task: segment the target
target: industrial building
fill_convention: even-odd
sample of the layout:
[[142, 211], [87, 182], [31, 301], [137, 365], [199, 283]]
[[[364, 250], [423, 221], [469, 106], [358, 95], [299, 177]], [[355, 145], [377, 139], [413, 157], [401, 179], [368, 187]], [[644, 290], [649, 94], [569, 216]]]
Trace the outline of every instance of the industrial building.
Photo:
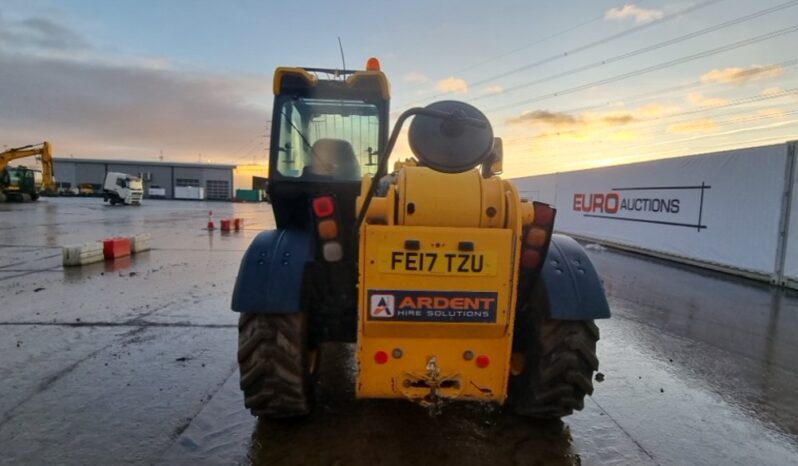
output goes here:
[[145, 197], [149, 197], [149, 187], [159, 187], [165, 190], [164, 198], [175, 199], [175, 187], [187, 187], [204, 188], [204, 199], [221, 200], [233, 199], [234, 165], [218, 164], [146, 161], [95, 159], [67, 158], [54, 158], [54, 172], [59, 186], [64, 188], [77, 187], [83, 184], [91, 184], [96, 191], [100, 192], [107, 172], [120, 172], [138, 176], [143, 180]]

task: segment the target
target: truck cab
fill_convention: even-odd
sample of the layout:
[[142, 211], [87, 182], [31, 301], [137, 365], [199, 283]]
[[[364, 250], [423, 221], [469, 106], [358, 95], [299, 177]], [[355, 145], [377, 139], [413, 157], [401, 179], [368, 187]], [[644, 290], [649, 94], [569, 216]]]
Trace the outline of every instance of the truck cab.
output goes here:
[[113, 172], [109, 172], [106, 176], [104, 184], [103, 194], [104, 202], [110, 202], [111, 205], [121, 204], [136, 205], [140, 205], [143, 194], [143, 185], [141, 179], [137, 177], [123, 173]]

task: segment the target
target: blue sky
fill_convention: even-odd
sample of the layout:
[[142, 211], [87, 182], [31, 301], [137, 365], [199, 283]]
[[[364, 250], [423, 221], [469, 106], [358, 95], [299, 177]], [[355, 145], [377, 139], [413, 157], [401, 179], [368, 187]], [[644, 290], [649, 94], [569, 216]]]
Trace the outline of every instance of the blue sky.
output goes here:
[[[737, 0], [647, 1], [564, 0], [557, 2], [501, 1], [342, 1], [338, 2], [104, 1], [32, 1], [0, 0], [0, 145], [17, 146], [50, 138], [58, 155], [155, 159], [162, 150], [166, 159], [243, 163], [264, 160], [272, 69], [279, 65], [340, 66], [337, 37], [343, 40], [348, 67], [362, 67], [369, 56], [378, 56], [392, 84], [394, 110], [445, 98], [465, 99], [487, 112], [497, 134], [505, 137], [507, 173], [512, 176], [567, 170], [797, 139], [794, 111], [798, 111], [795, 44], [798, 32], [783, 30], [798, 24], [798, 2]], [[620, 76], [776, 31], [784, 35], [620, 80]], [[781, 5], [785, 8], [708, 32], [702, 30]], [[651, 46], [651, 50], [626, 58], [621, 56]], [[687, 33], [697, 33], [695, 38], [678, 40]], [[583, 87], [566, 95], [548, 96]], [[590, 86], [604, 79], [615, 82]]]

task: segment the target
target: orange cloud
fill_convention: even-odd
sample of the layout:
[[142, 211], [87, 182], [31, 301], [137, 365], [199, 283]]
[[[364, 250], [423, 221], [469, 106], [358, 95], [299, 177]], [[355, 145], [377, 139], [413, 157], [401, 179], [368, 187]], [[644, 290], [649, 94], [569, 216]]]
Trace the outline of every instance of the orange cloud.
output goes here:
[[582, 121], [574, 116], [564, 112], [553, 112], [546, 110], [534, 110], [536, 111], [526, 112], [517, 117], [511, 118], [507, 121], [512, 124], [540, 123], [552, 126], [565, 126], [578, 124]]
[[701, 76], [701, 81], [707, 83], [723, 83], [741, 86], [758, 79], [770, 79], [779, 77], [784, 74], [784, 70], [782, 66], [778, 65], [752, 65], [746, 68], [738, 67], [733, 67], [721, 69], [714, 69], [706, 73]]
[[787, 115], [784, 110], [776, 108], [769, 108], [767, 109], [762, 109], [757, 112], [757, 114], [767, 118], [783, 118]]
[[486, 92], [488, 94], [500, 94], [504, 92], [504, 87], [500, 85], [492, 85], [487, 87]]
[[634, 19], [635, 22], [639, 24], [650, 22], [662, 18], [664, 15], [663, 11], [654, 9], [645, 9], [633, 4], [628, 4], [621, 7], [612, 8], [605, 13], [605, 19], [622, 21], [628, 19]]
[[633, 131], [619, 131], [617, 132], [610, 133], [606, 136], [608, 141], [617, 142], [624, 142], [638, 139], [639, 134]]
[[718, 127], [714, 120], [707, 118], [680, 123], [676, 123], [668, 126], [668, 132], [679, 134], [692, 133], [703, 133], [713, 131]]
[[464, 94], [468, 92], [468, 85], [466, 81], [460, 78], [456, 78], [452, 76], [441, 80], [436, 84], [436, 89], [441, 92], [449, 92], [459, 94]]
[[566, 112], [554, 112], [546, 110], [534, 110], [536, 111], [526, 112], [516, 117], [508, 119], [508, 123], [513, 124], [542, 124], [547, 126], [560, 128], [567, 127], [576, 130], [581, 130], [599, 127], [606, 127], [623, 126], [639, 120], [631, 112], [623, 112], [585, 113], [581, 115], [573, 115]]
[[422, 84], [428, 82], [429, 78], [425, 75], [421, 73], [415, 72], [410, 72], [403, 77], [404, 81], [409, 83], [416, 84]]
[[721, 98], [711, 97], [705, 97], [702, 93], [698, 92], [690, 92], [687, 97], [688, 102], [693, 105], [703, 107], [712, 107], [724, 105], [729, 103], [729, 100]]
[[670, 105], [655, 103], [651, 103], [638, 108], [636, 112], [643, 118], [655, 118], [660, 117], [667, 114], [674, 113], [680, 110], [679, 106], [674, 105]]
[[783, 92], [783, 89], [777, 86], [772, 86], [774, 87], [769, 87], [762, 91], [760, 95], [767, 96], [779, 94]]

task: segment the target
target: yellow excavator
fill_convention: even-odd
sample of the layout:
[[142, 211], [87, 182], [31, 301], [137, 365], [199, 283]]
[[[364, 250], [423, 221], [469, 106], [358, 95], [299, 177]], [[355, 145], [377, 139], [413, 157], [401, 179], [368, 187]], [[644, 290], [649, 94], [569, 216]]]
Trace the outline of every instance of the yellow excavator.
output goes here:
[[[55, 192], [54, 167], [50, 142], [46, 142], [15, 148], [0, 152], [0, 202], [7, 200], [28, 201], [37, 199], [42, 192]], [[9, 167], [9, 163], [14, 160], [36, 156], [40, 156], [42, 167], [41, 172], [23, 166]]]

